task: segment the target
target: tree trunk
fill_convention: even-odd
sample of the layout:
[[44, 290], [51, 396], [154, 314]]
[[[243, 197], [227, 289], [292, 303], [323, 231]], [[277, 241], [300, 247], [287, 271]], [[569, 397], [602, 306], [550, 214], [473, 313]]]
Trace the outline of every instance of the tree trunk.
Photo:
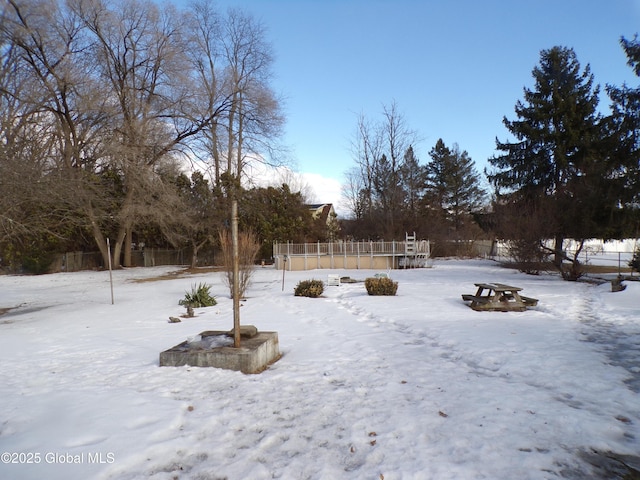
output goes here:
[[126, 232], [127, 230], [126, 226], [122, 225], [119, 230], [116, 240], [113, 245], [113, 263], [112, 261], [113, 268], [122, 268], [121, 256], [122, 258], [122, 250], [126, 236]]
[[232, 161], [233, 157], [233, 153], [235, 142], [235, 137], [233, 131], [235, 119], [235, 115], [237, 107], [237, 93], [234, 93], [230, 111], [229, 110], [228, 129], [228, 134], [227, 157], [227, 175], [233, 175]]
[[124, 254], [123, 263], [125, 267], [132, 267], [132, 255], [131, 251], [132, 239], [132, 228], [127, 228], [124, 246]]
[[211, 148], [211, 152], [213, 157], [214, 163], [215, 181], [214, 185], [219, 187], [220, 183], [220, 178], [221, 170], [219, 149], [218, 142], [218, 134], [217, 129], [218, 127], [217, 122], [214, 122], [211, 128], [211, 141], [212, 143]]
[[109, 262], [109, 252], [106, 244], [106, 240], [101, 231], [96, 224], [92, 221], [92, 229], [93, 237], [98, 247], [102, 257], [103, 263], [104, 268], [108, 268]]
[[564, 237], [560, 234], [556, 234], [555, 238], [554, 251], [554, 258], [553, 262], [556, 267], [562, 272], [562, 265], [564, 257], [563, 247]]
[[195, 268], [197, 265], [198, 251], [200, 247], [200, 246], [197, 241], [193, 241], [191, 242], [192, 246], [192, 253], [191, 260], [190, 264], [191, 268]]
[[231, 215], [232, 240], [233, 258], [233, 307], [234, 329], [234, 347], [238, 348], [241, 346], [240, 325], [240, 297], [239, 266], [238, 223], [238, 204], [237, 199], [233, 198], [232, 202]]

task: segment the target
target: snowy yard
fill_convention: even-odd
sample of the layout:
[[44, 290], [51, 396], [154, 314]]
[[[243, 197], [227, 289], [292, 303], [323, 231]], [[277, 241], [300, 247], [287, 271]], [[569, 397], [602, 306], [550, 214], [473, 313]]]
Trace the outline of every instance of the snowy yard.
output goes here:
[[[158, 367], [159, 353], [205, 330], [232, 328], [232, 302], [218, 272], [147, 282], [133, 280], [161, 275], [178, 268], [133, 269], [114, 272], [115, 305], [111, 305], [108, 272], [0, 277], [0, 308], [14, 308], [0, 317], [0, 478], [5, 479], [293, 479], [548, 479], [623, 478], [622, 462], [640, 468], [640, 282], [629, 282], [625, 291], [612, 293], [609, 284], [567, 283], [552, 275], [528, 276], [482, 260], [436, 260], [434, 268], [390, 272], [400, 286], [396, 297], [368, 297], [362, 282], [326, 288], [323, 298], [313, 299], [292, 296], [297, 281], [314, 278], [326, 281], [331, 272], [361, 280], [377, 272], [368, 270], [287, 272], [282, 292], [282, 271], [259, 268], [241, 310], [242, 323], [278, 332], [283, 357], [262, 374], [254, 375], [208, 368]], [[461, 293], [475, 293], [474, 282], [500, 282], [524, 288], [522, 294], [540, 299], [537, 307], [522, 313], [475, 312], [462, 302]], [[193, 283], [210, 282], [219, 305], [195, 311], [197, 316], [172, 325], [167, 319], [185, 311], [177, 304]]]

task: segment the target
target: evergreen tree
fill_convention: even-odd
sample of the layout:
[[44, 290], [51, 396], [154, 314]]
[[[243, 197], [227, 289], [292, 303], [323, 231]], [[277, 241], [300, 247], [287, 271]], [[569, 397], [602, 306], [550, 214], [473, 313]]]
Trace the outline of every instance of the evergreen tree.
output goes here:
[[404, 207], [407, 227], [413, 231], [418, 227], [419, 207], [420, 199], [424, 194], [426, 182], [426, 168], [420, 165], [411, 144], [406, 151], [400, 169], [400, 183], [403, 189], [404, 197]]
[[480, 185], [480, 177], [475, 168], [475, 164], [466, 151], [461, 151], [456, 143], [450, 150], [440, 138], [430, 152], [431, 162], [426, 166], [427, 178], [427, 202], [432, 208], [440, 212], [441, 216], [450, 226], [457, 240], [459, 236], [467, 218], [482, 205], [485, 195], [484, 191]]
[[198, 260], [198, 252], [209, 243], [215, 243], [218, 230], [226, 217], [226, 213], [220, 209], [221, 205], [217, 202], [212, 189], [208, 181], [200, 171], [194, 171], [190, 178], [183, 174], [179, 175], [176, 180], [176, 186], [186, 208], [183, 214], [183, 232], [192, 250], [191, 266], [196, 267]]
[[583, 71], [572, 48], [554, 47], [541, 52], [539, 65], [532, 70], [536, 88], [524, 90], [524, 102], [518, 101], [515, 108], [516, 120], [503, 119], [505, 127], [517, 138], [515, 142], [496, 142], [496, 149], [503, 153], [488, 160], [495, 170], [488, 175], [498, 194], [507, 193], [500, 199], [514, 204], [522, 203], [546, 216], [545, 222], [535, 222], [539, 226], [538, 239], [554, 238], [554, 263], [561, 269], [563, 257], [563, 245], [565, 238], [583, 239], [598, 236], [602, 214], [612, 205], [606, 205], [611, 195], [603, 195], [607, 188], [606, 180], [610, 173], [603, 152], [601, 118], [597, 112], [599, 86], [593, 86], [593, 77], [587, 64]]
[[[626, 85], [619, 87], [608, 85], [606, 90], [612, 101], [612, 114], [609, 125], [612, 141], [610, 150], [616, 157], [618, 164], [618, 189], [621, 204], [627, 206], [640, 203], [640, 87], [633, 88]], [[633, 40], [628, 40], [622, 37], [620, 43], [627, 57], [627, 63], [633, 70], [636, 76], [640, 77], [640, 43], [636, 35]]]
[[[314, 222], [311, 213], [300, 192], [292, 192], [286, 183], [279, 187], [255, 188], [243, 192], [239, 204], [241, 228], [255, 231], [262, 245], [259, 254], [260, 258], [270, 258], [274, 241], [283, 242], [290, 241], [296, 243], [305, 243], [314, 230]], [[312, 240], [320, 240], [318, 237]]]

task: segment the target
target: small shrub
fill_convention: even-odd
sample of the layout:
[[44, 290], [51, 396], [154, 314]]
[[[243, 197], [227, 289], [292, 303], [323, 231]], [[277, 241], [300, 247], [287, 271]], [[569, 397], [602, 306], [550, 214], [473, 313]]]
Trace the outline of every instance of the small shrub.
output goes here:
[[523, 239], [519, 240], [512, 240], [507, 242], [508, 248], [508, 252], [517, 268], [522, 272], [531, 275], [539, 275], [545, 269], [548, 258], [548, 254], [541, 248], [540, 243], [537, 239], [532, 240]]
[[39, 275], [47, 273], [49, 268], [52, 263], [53, 259], [52, 255], [46, 254], [37, 253], [33, 254], [25, 255], [22, 260], [22, 267], [26, 273]]
[[324, 283], [319, 280], [305, 280], [299, 282], [295, 289], [294, 294], [296, 296], [303, 296], [305, 297], [316, 298], [323, 294], [324, 288]]
[[[238, 280], [239, 290], [239, 297], [243, 298], [255, 271], [255, 261], [257, 254], [260, 249], [260, 243], [256, 234], [252, 231], [238, 232], [239, 266], [239, 276]], [[219, 239], [221, 248], [223, 255], [223, 263], [226, 275], [222, 277], [229, 289], [230, 296], [232, 299], [234, 295], [233, 288], [234, 283], [233, 272], [233, 245], [231, 233], [228, 229], [219, 231]]]
[[393, 296], [397, 294], [398, 283], [393, 281], [389, 278], [383, 277], [379, 277], [373, 278], [374, 277], [365, 279], [365, 285], [368, 295], [380, 295]]
[[186, 307], [190, 307], [194, 308], [214, 306], [218, 303], [210, 293], [211, 284], [200, 283], [199, 285], [192, 285], [192, 291], [185, 293], [185, 298], [179, 301], [179, 304]]

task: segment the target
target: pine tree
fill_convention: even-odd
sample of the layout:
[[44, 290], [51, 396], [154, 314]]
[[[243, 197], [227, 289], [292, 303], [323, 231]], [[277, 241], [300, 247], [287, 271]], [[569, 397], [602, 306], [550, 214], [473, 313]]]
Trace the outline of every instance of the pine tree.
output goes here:
[[539, 65], [532, 70], [536, 88], [524, 90], [524, 102], [518, 101], [515, 107], [516, 120], [503, 119], [505, 127], [516, 137], [516, 142], [496, 142], [496, 149], [503, 153], [488, 160], [495, 170], [487, 176], [505, 202], [526, 204], [530, 209], [545, 213], [545, 222], [535, 222], [542, 229], [538, 233], [538, 239], [551, 238], [555, 240], [554, 250], [556, 266], [561, 269], [563, 257], [563, 245], [565, 238], [585, 239], [598, 234], [598, 217], [606, 206], [602, 193], [607, 187], [604, 182], [608, 175], [603, 150], [601, 118], [597, 112], [599, 86], [593, 86], [593, 77], [587, 64], [583, 71], [572, 48], [554, 47], [541, 52]]
[[[626, 85], [620, 87], [608, 85], [606, 89], [611, 101], [612, 114], [609, 125], [612, 141], [610, 149], [616, 157], [618, 164], [618, 173], [617, 177], [619, 184], [620, 203], [626, 206], [640, 203], [640, 87], [630, 87]], [[636, 76], [640, 77], [640, 42], [636, 36], [633, 40], [628, 40], [622, 37], [620, 43], [627, 57], [627, 63], [633, 70]]]
[[194, 171], [189, 179], [183, 172], [176, 178], [175, 183], [185, 207], [183, 212], [181, 229], [192, 250], [191, 267], [197, 266], [199, 251], [206, 245], [211, 242], [226, 216], [218, 203], [211, 189], [208, 181], [200, 171]]
[[480, 177], [475, 168], [475, 164], [466, 151], [461, 151], [456, 143], [450, 150], [440, 138], [429, 154], [432, 160], [427, 166], [427, 202], [431, 207], [440, 211], [443, 217], [451, 225], [457, 239], [464, 223], [464, 219], [481, 207], [486, 194], [480, 185]]
[[417, 229], [418, 223], [419, 210], [418, 208], [420, 199], [424, 193], [426, 182], [426, 168], [420, 165], [412, 146], [410, 145], [404, 154], [403, 161], [400, 168], [400, 182], [403, 189], [404, 197], [404, 207], [407, 227], [413, 230]]

